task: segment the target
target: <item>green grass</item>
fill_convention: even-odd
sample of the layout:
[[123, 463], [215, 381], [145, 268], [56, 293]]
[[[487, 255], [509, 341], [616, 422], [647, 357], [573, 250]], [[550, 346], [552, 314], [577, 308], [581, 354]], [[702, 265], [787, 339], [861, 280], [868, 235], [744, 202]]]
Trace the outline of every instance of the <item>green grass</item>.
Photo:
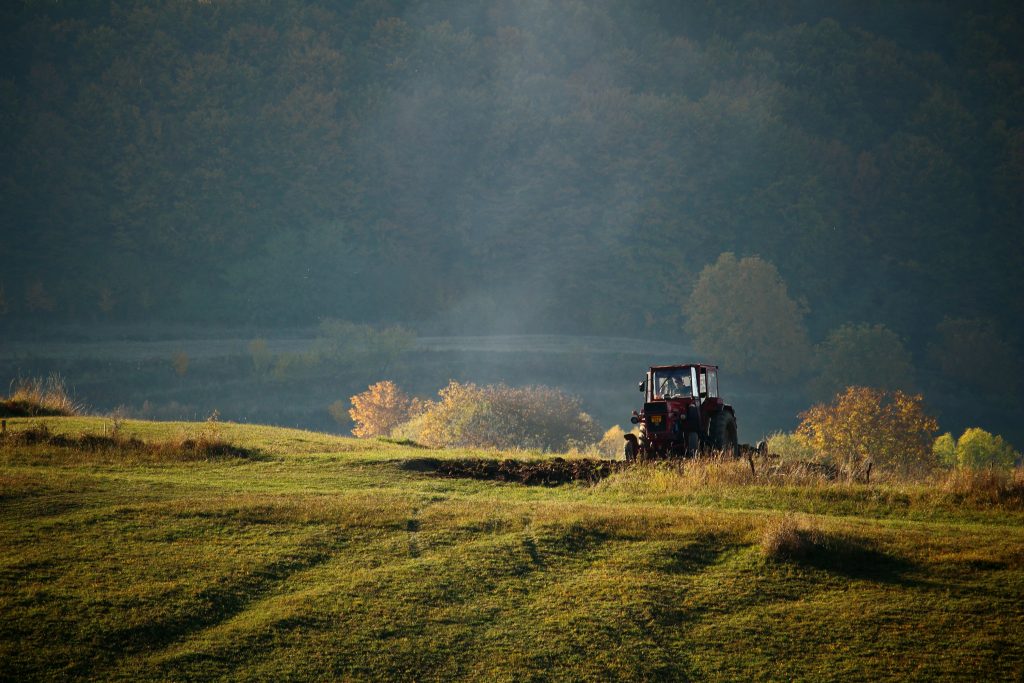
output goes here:
[[[989, 500], [922, 484], [856, 485], [743, 480], [739, 471], [640, 469], [614, 475], [600, 484], [539, 487], [433, 476], [401, 467], [412, 458], [502, 457], [506, 454], [441, 451], [260, 426], [126, 421], [117, 432], [149, 441], [215, 436], [260, 457], [151, 461], [7, 444], [0, 455], [0, 679], [87, 677], [105, 679], [456, 679], [890, 680], [899, 679], [1019, 680], [1024, 664], [1024, 508], [1013, 495]], [[58, 435], [101, 434], [113, 428], [110, 419], [71, 417], [7, 420], [12, 431], [43, 423]], [[770, 536], [788, 519], [812, 538], [790, 560], [765, 552]]]

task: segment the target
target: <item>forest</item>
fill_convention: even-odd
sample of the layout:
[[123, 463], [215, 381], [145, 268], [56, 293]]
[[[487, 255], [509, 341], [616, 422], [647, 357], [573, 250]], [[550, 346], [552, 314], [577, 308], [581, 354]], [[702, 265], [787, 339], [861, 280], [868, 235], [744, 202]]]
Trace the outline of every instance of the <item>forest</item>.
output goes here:
[[853, 383], [921, 391], [952, 419], [1019, 434], [1021, 343], [1024, 329], [1024, 7], [1015, 2], [742, 0], [512, 2], [236, 0], [25, 0], [0, 7], [0, 331], [28, 325], [154, 323], [299, 327], [333, 319], [433, 334], [552, 333], [689, 341], [741, 375], [796, 386], [816, 398]]

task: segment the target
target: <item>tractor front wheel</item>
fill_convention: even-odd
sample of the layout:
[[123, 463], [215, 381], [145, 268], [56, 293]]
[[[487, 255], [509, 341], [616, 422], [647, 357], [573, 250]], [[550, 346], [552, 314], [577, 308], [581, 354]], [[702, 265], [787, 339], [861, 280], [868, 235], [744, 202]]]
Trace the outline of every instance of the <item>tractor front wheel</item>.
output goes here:
[[631, 439], [627, 438], [624, 447], [624, 454], [626, 462], [633, 462], [637, 460], [639, 449], [639, 444], [635, 438]]
[[710, 428], [711, 441], [714, 448], [725, 454], [738, 458], [739, 454], [738, 432], [736, 419], [732, 412], [723, 410], [712, 417]]

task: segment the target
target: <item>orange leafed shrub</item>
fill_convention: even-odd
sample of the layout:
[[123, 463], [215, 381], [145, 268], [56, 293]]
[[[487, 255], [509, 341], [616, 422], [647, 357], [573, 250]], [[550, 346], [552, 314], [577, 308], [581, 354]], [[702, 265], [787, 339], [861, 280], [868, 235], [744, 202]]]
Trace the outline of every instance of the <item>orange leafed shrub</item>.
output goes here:
[[394, 428], [408, 420], [417, 409], [420, 403], [406, 394], [392, 381], [382, 381], [369, 386], [366, 391], [351, 397], [350, 401], [352, 406], [348, 413], [356, 425], [351, 431], [356, 437], [367, 438], [381, 436], [388, 436]]
[[877, 466], [905, 475], [929, 469], [937, 464], [932, 448], [932, 436], [939, 429], [936, 420], [924, 412], [922, 395], [907, 395], [899, 390], [890, 392], [866, 387], [848, 387], [829, 404], [818, 404], [801, 414], [802, 421], [797, 431], [819, 454], [832, 459], [849, 476], [858, 476], [871, 461]]

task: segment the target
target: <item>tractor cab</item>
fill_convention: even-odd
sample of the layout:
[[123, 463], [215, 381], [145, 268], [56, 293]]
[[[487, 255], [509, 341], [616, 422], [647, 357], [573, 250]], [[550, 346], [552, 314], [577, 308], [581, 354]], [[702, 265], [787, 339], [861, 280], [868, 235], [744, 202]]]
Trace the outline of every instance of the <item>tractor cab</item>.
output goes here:
[[726, 405], [719, 396], [718, 366], [703, 364], [684, 364], [682, 365], [652, 366], [638, 386], [645, 396], [644, 408], [640, 413], [634, 411], [631, 422], [640, 426], [640, 435], [626, 434], [626, 459], [695, 455], [700, 449], [735, 450], [737, 442], [735, 414], [731, 406]]
[[657, 400], [682, 399], [692, 399], [696, 396], [701, 399], [717, 398], [718, 394], [717, 366], [703, 365], [679, 365], [675, 366], [657, 366], [651, 367], [645, 379], [640, 382], [639, 389], [645, 393], [645, 402], [649, 403]]

